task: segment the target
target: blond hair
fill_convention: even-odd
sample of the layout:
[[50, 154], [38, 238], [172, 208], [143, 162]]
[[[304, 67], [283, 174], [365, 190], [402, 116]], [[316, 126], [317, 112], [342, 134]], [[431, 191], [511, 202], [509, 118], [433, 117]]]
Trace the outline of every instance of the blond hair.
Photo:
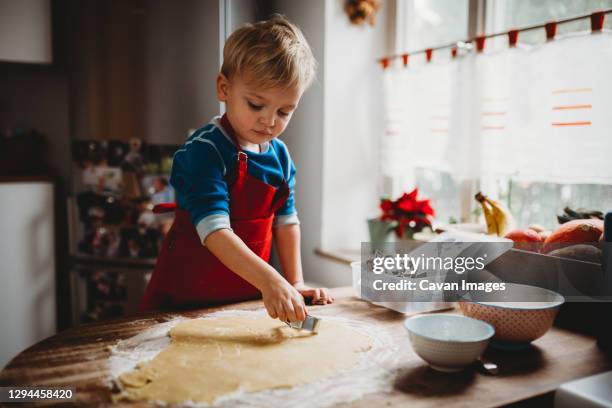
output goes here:
[[300, 29], [282, 15], [274, 15], [271, 19], [251, 24], [245, 24], [230, 35], [224, 46], [221, 73], [231, 80], [234, 75], [243, 75], [253, 82], [260, 88], [265, 89], [277, 87], [285, 88], [297, 86], [304, 90], [310, 85], [315, 76], [317, 63], [307, 42]]

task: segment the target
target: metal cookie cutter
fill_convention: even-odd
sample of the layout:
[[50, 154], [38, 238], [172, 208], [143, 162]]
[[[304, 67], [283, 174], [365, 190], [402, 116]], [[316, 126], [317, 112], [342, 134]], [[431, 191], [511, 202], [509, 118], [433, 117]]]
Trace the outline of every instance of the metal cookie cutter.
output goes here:
[[320, 319], [310, 315], [307, 315], [305, 320], [301, 321], [289, 322], [291, 321], [284, 321], [288, 326], [294, 329], [301, 330], [306, 330], [311, 332], [315, 335], [318, 331], [318, 328], [320, 323]]

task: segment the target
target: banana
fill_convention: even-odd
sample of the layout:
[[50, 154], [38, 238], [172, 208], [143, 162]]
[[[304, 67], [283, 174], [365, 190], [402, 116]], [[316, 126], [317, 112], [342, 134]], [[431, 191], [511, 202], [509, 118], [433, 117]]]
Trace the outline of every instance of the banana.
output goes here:
[[485, 196], [480, 193], [476, 194], [475, 198], [480, 204], [483, 210], [484, 215], [487, 227], [487, 234], [492, 235], [498, 235], [498, 228], [497, 221], [494, 216], [491, 208], [489, 203], [485, 200]]
[[475, 197], [479, 202], [483, 208], [483, 209], [487, 223], [487, 227], [488, 233], [503, 237], [507, 233], [512, 230], [515, 226], [514, 218], [509, 210], [501, 203], [486, 196], [479, 192]]
[[509, 210], [503, 204], [488, 197], [485, 197], [487, 201], [492, 207], [494, 217], [497, 221], [498, 229], [498, 236], [502, 237], [515, 228], [516, 224], [513, 216]]

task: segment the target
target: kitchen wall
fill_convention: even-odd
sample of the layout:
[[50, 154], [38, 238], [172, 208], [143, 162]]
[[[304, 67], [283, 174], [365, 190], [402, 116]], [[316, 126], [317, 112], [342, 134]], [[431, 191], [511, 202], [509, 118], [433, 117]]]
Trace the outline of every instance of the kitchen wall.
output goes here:
[[245, 23], [253, 23], [265, 17], [261, 15], [266, 11], [261, 9], [268, 7], [264, 2], [263, 6], [261, 0], [225, 0], [225, 6], [221, 13], [226, 22], [226, 27], [224, 39], [228, 36], [241, 25]]
[[302, 29], [319, 64], [319, 69], [316, 80], [302, 98], [300, 104], [282, 138], [287, 144], [297, 168], [296, 205], [301, 222], [302, 240], [302, 255], [305, 279], [323, 284], [331, 285], [333, 273], [326, 277], [329, 267], [334, 267], [314, 254], [314, 250], [321, 245], [323, 190], [324, 112], [325, 56], [325, 0], [313, 0], [306, 2], [298, 0], [271, 1], [270, 11], [281, 13], [285, 15]]
[[380, 84], [380, 71], [375, 59], [387, 54], [392, 43], [390, 38], [394, 1], [384, 2], [375, 27], [351, 25], [343, 10], [344, 0], [315, 0], [306, 2], [298, 0], [281, 0], [270, 3], [270, 10], [284, 14], [302, 28], [319, 63], [318, 80], [305, 95], [282, 139], [288, 144], [298, 170], [298, 185], [296, 191], [297, 206], [302, 224], [302, 254], [306, 279], [329, 286], [348, 285], [351, 281], [349, 267], [313, 254], [315, 249], [359, 249], [361, 241], [368, 240], [365, 218], [377, 213], [378, 193], [377, 188], [376, 141], [383, 130]]
[[199, 127], [208, 122], [211, 117], [219, 113], [219, 105], [216, 100], [215, 79], [220, 63], [220, 1], [182, 0], [180, 4], [164, 0], [126, 0], [119, 2], [109, 2], [105, 0], [83, 0], [72, 4], [71, 48], [74, 52], [71, 90], [74, 109], [72, 116], [74, 138], [79, 139], [124, 139], [138, 137], [152, 143], [183, 144], [189, 129]]
[[324, 180], [323, 187], [323, 203], [322, 246], [326, 248], [349, 247], [359, 246], [359, 242], [368, 240], [365, 218], [370, 215], [377, 215], [378, 196], [378, 142], [384, 130], [382, 107], [382, 70], [376, 60], [382, 56], [391, 53], [391, 36], [393, 32], [390, 28], [394, 22], [393, 1], [383, 1], [374, 27], [367, 25], [356, 26], [351, 24], [343, 9], [344, 0], [327, 0], [325, 4], [325, 82], [324, 103], [325, 109], [323, 163]]
[[147, 5], [147, 75], [146, 88], [148, 92], [146, 104], [146, 128], [141, 137], [152, 143], [171, 143], [182, 144], [186, 138], [188, 129], [200, 127], [209, 121], [212, 116], [219, 114], [219, 105], [216, 98], [215, 82], [220, 65], [220, 32], [219, 1], [181, 0], [181, 7], [176, 7], [176, 3], [165, 0], [148, 0]]

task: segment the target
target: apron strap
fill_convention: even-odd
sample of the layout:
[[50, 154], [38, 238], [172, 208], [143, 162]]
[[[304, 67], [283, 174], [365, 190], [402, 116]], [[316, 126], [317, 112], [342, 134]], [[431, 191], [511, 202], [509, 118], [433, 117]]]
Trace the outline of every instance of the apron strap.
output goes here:
[[243, 184], [245, 178], [247, 174], [248, 163], [248, 155], [241, 148], [236, 138], [235, 132], [232, 126], [227, 117], [227, 114], [224, 114], [221, 118], [220, 122], [222, 127], [230, 137], [233, 143], [236, 150], [237, 155], [237, 159], [236, 174], [232, 177], [228, 178], [228, 184]]
[[237, 172], [233, 181], [234, 185], [237, 187], [241, 187], [245, 182], [247, 174], [247, 169], [248, 157], [246, 153], [240, 150], [237, 155]]

